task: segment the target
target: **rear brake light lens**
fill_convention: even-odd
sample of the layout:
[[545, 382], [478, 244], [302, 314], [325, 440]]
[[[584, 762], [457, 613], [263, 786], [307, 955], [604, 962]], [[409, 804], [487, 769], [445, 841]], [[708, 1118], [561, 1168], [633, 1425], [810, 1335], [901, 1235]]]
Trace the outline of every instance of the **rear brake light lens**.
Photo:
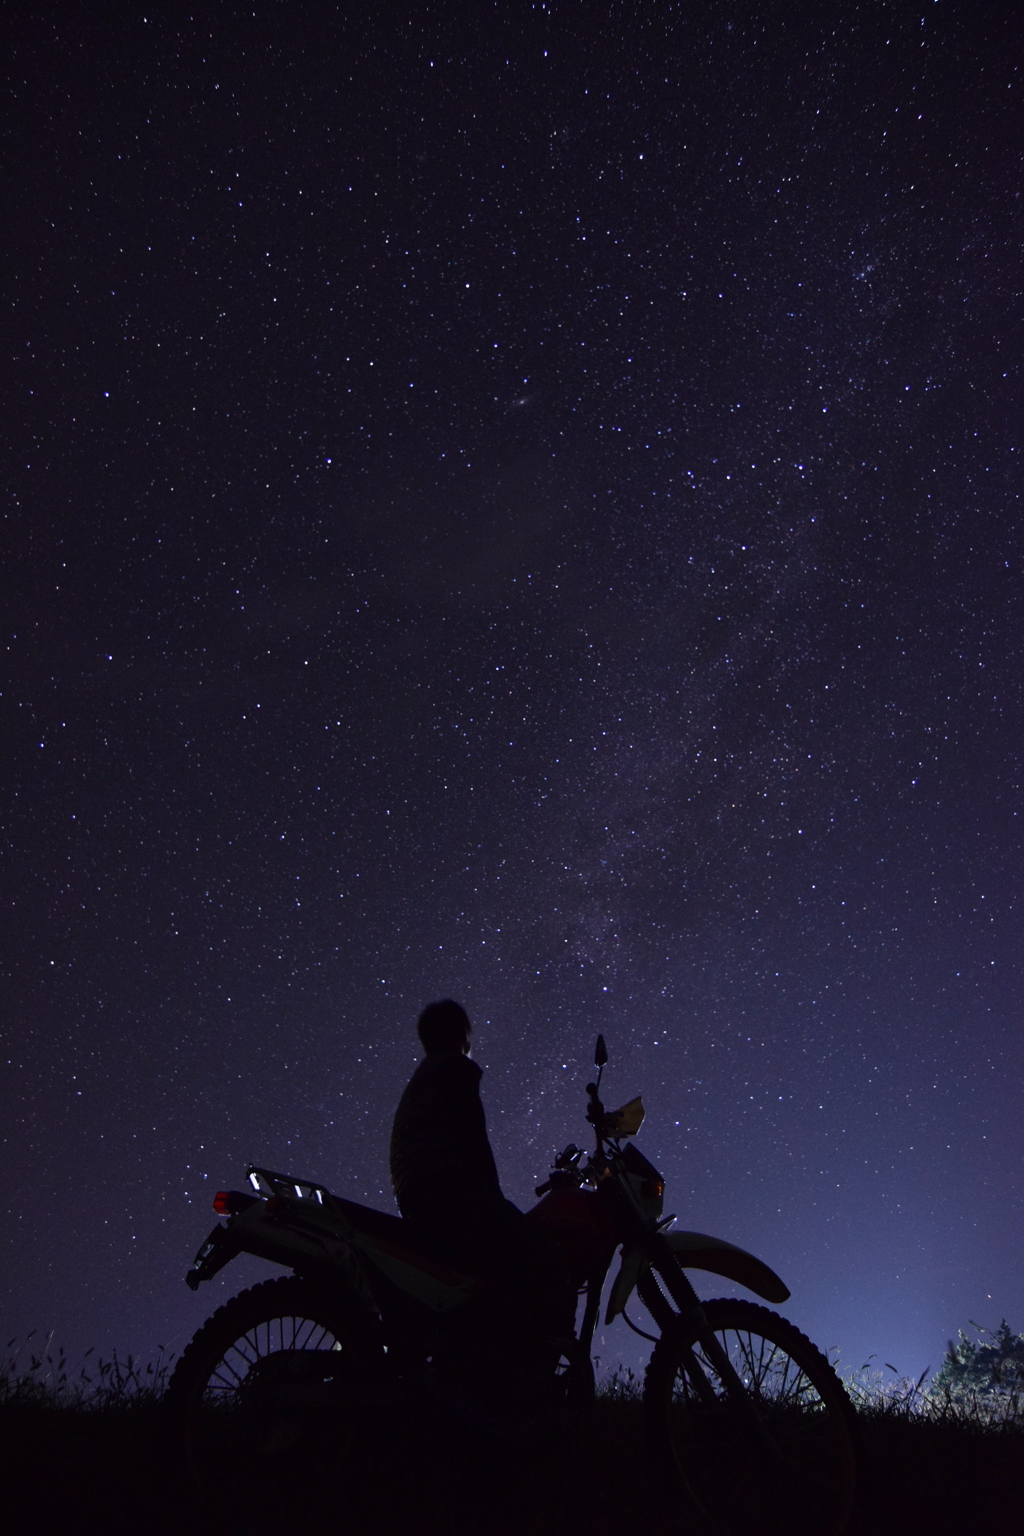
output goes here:
[[237, 1191], [218, 1191], [213, 1200], [213, 1208], [220, 1216], [236, 1216], [244, 1212], [257, 1203], [256, 1197]]

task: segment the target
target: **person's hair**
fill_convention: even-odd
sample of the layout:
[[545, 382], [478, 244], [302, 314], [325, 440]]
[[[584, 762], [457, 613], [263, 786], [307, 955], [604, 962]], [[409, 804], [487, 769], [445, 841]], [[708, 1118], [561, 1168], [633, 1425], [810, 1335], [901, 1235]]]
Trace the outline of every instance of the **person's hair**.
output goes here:
[[470, 1021], [464, 1009], [450, 998], [429, 1003], [420, 1014], [417, 1027], [420, 1040], [428, 1054], [461, 1049], [464, 1040], [471, 1031]]

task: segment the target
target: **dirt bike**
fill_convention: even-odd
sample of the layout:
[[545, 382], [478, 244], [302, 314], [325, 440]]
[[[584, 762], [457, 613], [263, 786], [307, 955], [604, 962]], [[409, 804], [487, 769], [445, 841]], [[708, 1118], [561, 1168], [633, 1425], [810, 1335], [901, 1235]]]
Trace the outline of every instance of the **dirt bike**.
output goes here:
[[[787, 1301], [790, 1291], [764, 1262], [728, 1242], [695, 1232], [672, 1230], [675, 1217], [663, 1217], [664, 1179], [632, 1143], [645, 1115], [640, 1097], [610, 1112], [598, 1096], [608, 1050], [599, 1036], [586, 1116], [596, 1138], [593, 1153], [571, 1144], [559, 1155], [528, 1216], [556, 1244], [577, 1305], [573, 1332], [548, 1340], [549, 1396], [565, 1419], [584, 1416], [596, 1393], [591, 1349], [616, 1248], [621, 1260], [603, 1311], [606, 1326], [619, 1317], [653, 1345], [643, 1385], [643, 1420], [653, 1466], [675, 1510], [685, 1510], [692, 1528], [716, 1533], [777, 1532], [792, 1536], [840, 1536], [851, 1520], [856, 1481], [855, 1412], [830, 1362], [789, 1321], [765, 1307], [739, 1299], [699, 1301], [686, 1270], [702, 1270], [739, 1283], [773, 1305]], [[283, 1265], [294, 1275], [257, 1284], [218, 1309], [184, 1350], [168, 1387], [167, 1405], [182, 1458], [193, 1474], [224, 1474], [233, 1461], [280, 1456], [308, 1437], [310, 1423], [348, 1425], [348, 1434], [411, 1403], [487, 1428], [488, 1414], [443, 1378], [444, 1343], [469, 1315], [486, 1316], [486, 1284], [424, 1252], [401, 1219], [341, 1198], [313, 1181], [249, 1167], [250, 1192], [218, 1191], [213, 1206], [224, 1219], [202, 1245], [185, 1280], [194, 1289], [243, 1252]], [[639, 1326], [625, 1311], [635, 1293], [656, 1333]]]

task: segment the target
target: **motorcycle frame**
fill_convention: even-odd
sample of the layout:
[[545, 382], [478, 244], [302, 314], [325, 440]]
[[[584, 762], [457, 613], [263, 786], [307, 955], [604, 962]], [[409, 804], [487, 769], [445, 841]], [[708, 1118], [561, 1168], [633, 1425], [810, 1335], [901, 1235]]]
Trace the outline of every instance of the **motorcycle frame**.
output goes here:
[[[457, 1310], [479, 1292], [479, 1282], [352, 1224], [341, 1202], [324, 1185], [250, 1165], [246, 1171], [255, 1196], [229, 1195], [229, 1223], [215, 1228], [202, 1246], [185, 1280], [194, 1289], [243, 1250], [342, 1288], [368, 1320], [379, 1324], [390, 1309], [383, 1290], [395, 1287], [437, 1317]], [[634, 1290], [662, 1334], [685, 1322], [693, 1324], [705, 1354], [729, 1392], [759, 1424], [759, 1418], [731, 1362], [711, 1329], [686, 1270], [699, 1269], [736, 1281], [774, 1304], [786, 1301], [791, 1292], [765, 1263], [737, 1246], [700, 1232], [663, 1232], [660, 1176], [655, 1175], [652, 1199], [642, 1173], [630, 1170], [630, 1155], [621, 1140], [635, 1133], [644, 1116], [640, 1099], [609, 1115], [598, 1098], [599, 1083], [588, 1085], [588, 1119], [596, 1131], [596, 1152], [585, 1170], [579, 1169], [580, 1150], [572, 1147], [555, 1162], [561, 1178], [579, 1187], [584, 1181], [605, 1189], [613, 1181], [617, 1202], [633, 1231], [620, 1247], [621, 1262], [605, 1309], [606, 1326], [622, 1313]], [[570, 1364], [593, 1381], [592, 1350], [605, 1284], [612, 1265], [612, 1253], [585, 1278], [585, 1307], [572, 1346], [565, 1338]], [[685, 1368], [702, 1396], [714, 1391], [690, 1349]], [[623, 1117], [633, 1112], [627, 1129]]]
[[[322, 1185], [251, 1165], [247, 1171], [255, 1196], [232, 1196], [239, 1208], [209, 1234], [186, 1278], [193, 1290], [243, 1251], [341, 1288], [368, 1320], [378, 1323], [387, 1307], [379, 1282], [381, 1278], [425, 1308], [426, 1315], [442, 1316], [459, 1309], [478, 1292], [476, 1280], [380, 1238], [357, 1230], [346, 1215], [343, 1204]], [[662, 1333], [676, 1325], [681, 1314], [695, 1315], [699, 1324], [704, 1315], [684, 1269], [696, 1268], [738, 1281], [773, 1303], [790, 1295], [780, 1278], [751, 1254], [723, 1240], [693, 1232], [662, 1232], [653, 1226], [623, 1168], [619, 1144], [606, 1142], [600, 1149], [603, 1162], [632, 1208], [636, 1223], [633, 1237], [621, 1246], [621, 1260], [604, 1315], [607, 1325], [623, 1312], [634, 1290]], [[612, 1256], [588, 1274], [582, 1289], [586, 1300], [577, 1333], [577, 1351], [590, 1359], [605, 1287], [612, 1265]], [[720, 1352], [711, 1335], [703, 1341], [711, 1359]], [[715, 1363], [728, 1376], [732, 1369], [717, 1359]]]

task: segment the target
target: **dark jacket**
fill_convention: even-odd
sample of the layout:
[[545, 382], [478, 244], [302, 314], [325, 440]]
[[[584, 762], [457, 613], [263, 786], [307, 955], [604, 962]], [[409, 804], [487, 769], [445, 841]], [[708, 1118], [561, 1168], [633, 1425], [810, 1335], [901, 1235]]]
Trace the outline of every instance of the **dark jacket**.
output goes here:
[[390, 1149], [391, 1177], [397, 1201], [403, 1216], [414, 1218], [434, 1210], [502, 1201], [498, 1175], [487, 1135], [485, 1118], [479, 1090], [482, 1068], [459, 1051], [428, 1055], [418, 1067], [403, 1094], [394, 1117]]

